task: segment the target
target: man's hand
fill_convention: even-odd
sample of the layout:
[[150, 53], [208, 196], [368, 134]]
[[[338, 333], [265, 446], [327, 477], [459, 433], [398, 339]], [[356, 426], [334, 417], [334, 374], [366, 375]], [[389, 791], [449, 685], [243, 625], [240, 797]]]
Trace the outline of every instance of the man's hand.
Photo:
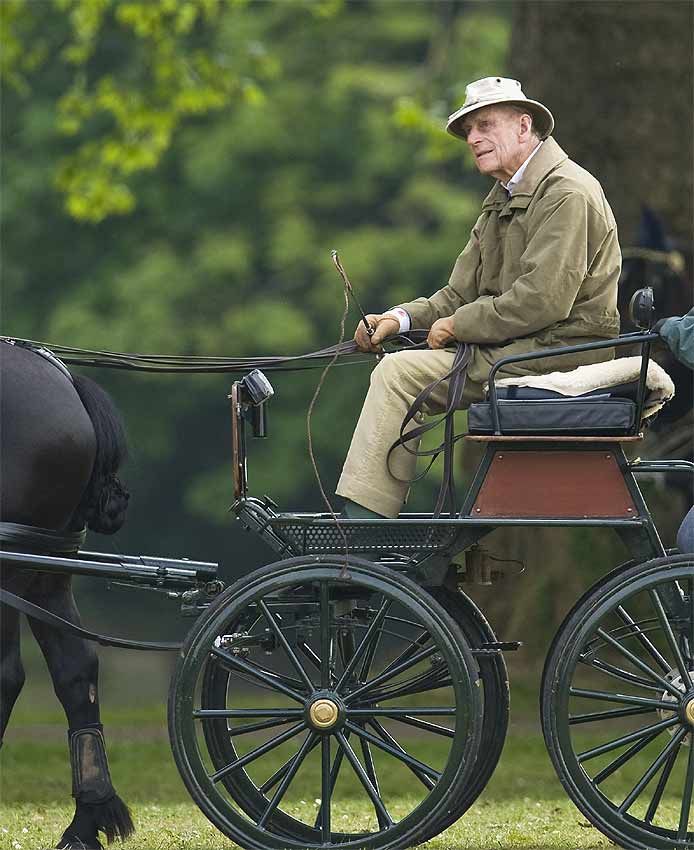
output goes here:
[[381, 344], [385, 338], [397, 333], [400, 328], [400, 324], [398, 320], [391, 315], [377, 314], [368, 314], [366, 318], [370, 326], [376, 329], [370, 338], [362, 321], [359, 322], [354, 335], [354, 339], [359, 349], [365, 352], [377, 353], [381, 351]]
[[451, 316], [439, 319], [431, 326], [427, 339], [427, 343], [431, 349], [442, 349], [455, 340], [454, 325], [454, 318]]

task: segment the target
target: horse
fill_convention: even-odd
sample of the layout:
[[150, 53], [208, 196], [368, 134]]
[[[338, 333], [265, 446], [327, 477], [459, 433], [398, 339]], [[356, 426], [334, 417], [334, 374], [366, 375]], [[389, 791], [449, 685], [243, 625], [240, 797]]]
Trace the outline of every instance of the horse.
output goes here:
[[[127, 449], [122, 419], [110, 397], [97, 383], [83, 376], [73, 376], [55, 359], [24, 346], [0, 341], [0, 471], [0, 521], [33, 527], [47, 535], [75, 535], [86, 527], [101, 533], [115, 533], [124, 522], [129, 495], [116, 474], [126, 457]], [[130, 812], [113, 787], [108, 766], [98, 699], [98, 656], [90, 643], [30, 617], [29, 624], [48, 665], [55, 691], [67, 716], [75, 814], [56, 847], [88, 850], [102, 847], [98, 835], [103, 832], [108, 842], [127, 838], [134, 830]], [[78, 625], [80, 621], [72, 591], [70, 575], [44, 573], [0, 563], [1, 587]], [[0, 747], [13, 706], [24, 684], [25, 674], [20, 655], [19, 612], [3, 604], [0, 611]]]

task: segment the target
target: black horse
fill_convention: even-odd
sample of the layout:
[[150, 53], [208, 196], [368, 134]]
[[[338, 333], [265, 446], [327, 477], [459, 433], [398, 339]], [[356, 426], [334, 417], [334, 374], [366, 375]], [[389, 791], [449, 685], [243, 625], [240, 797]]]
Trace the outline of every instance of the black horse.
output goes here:
[[[129, 495], [115, 475], [126, 454], [124, 429], [118, 413], [109, 397], [97, 384], [85, 377], [72, 378], [47, 358], [21, 346], [0, 342], [0, 427], [1, 443], [0, 520], [77, 538], [85, 526], [102, 533], [114, 533], [124, 521]], [[97, 833], [103, 832], [109, 842], [116, 838], [125, 839], [134, 829], [129, 811], [112, 786], [107, 762], [98, 699], [98, 657], [90, 643], [31, 618], [29, 624], [46, 660], [57, 695], [65, 711], [68, 723], [75, 815], [58, 844], [58, 848], [101, 848]], [[0, 582], [5, 589], [79, 625], [79, 618], [68, 575], [53, 575], [10, 566], [0, 563]], [[0, 743], [25, 677], [20, 655], [19, 614], [13, 608], [0, 606]]]

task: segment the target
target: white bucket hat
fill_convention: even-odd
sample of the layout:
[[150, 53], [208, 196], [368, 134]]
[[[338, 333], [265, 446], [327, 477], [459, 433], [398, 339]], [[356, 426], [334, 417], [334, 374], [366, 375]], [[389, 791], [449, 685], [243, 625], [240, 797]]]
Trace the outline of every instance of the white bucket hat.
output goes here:
[[535, 125], [542, 139], [550, 135], [554, 127], [554, 120], [550, 111], [540, 102], [527, 98], [523, 92], [519, 81], [510, 78], [494, 77], [487, 77], [469, 84], [466, 88], [464, 105], [459, 109], [449, 116], [446, 127], [447, 131], [453, 135], [465, 139], [461, 127], [461, 122], [464, 116], [483, 107], [505, 103], [517, 105], [527, 109], [534, 119]]

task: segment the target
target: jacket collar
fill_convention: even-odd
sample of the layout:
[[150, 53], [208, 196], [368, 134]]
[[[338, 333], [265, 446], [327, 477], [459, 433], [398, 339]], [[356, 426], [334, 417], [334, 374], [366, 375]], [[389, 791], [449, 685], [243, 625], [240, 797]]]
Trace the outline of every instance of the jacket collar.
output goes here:
[[511, 198], [498, 180], [482, 204], [482, 210], [495, 209], [501, 209], [507, 206], [511, 209], [527, 207], [533, 195], [544, 178], [554, 169], [569, 157], [553, 138], [549, 137], [544, 142], [541, 148], [529, 163], [520, 181], [514, 189]]

